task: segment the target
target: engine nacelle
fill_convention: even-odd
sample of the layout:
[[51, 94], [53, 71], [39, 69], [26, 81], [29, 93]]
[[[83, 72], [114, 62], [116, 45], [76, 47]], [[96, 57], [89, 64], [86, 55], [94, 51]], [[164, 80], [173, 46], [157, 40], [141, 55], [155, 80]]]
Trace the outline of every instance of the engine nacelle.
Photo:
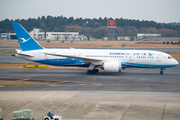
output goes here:
[[122, 66], [121, 62], [113, 61], [111, 62], [104, 62], [103, 67], [105, 72], [121, 72]]

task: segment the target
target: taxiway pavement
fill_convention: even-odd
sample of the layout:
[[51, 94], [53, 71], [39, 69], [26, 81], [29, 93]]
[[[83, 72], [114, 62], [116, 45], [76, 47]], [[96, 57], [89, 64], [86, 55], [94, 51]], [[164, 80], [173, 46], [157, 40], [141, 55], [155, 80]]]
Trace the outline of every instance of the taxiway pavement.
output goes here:
[[[120, 73], [108, 73], [101, 71], [97, 74], [93, 75], [87, 75], [86, 73], [87, 69], [27, 69], [8, 69], [0, 70], [0, 79], [3, 80], [18, 80], [46, 82], [54, 82], [60, 83], [56, 85], [58, 86], [42, 86], [49, 90], [75, 90], [98, 91], [129, 91], [152, 92], [180, 92], [180, 66], [178, 66], [173, 68], [168, 68], [165, 70], [163, 76], [159, 74], [160, 69], [149, 69], [135, 68], [131, 68], [124, 70]], [[20, 89], [28, 90], [28, 87], [24, 86], [17, 87], [15, 86], [8, 86], [4, 87], [1, 87], [0, 90], [22, 90]], [[42, 87], [33, 86], [29, 89], [38, 90], [42, 90]]]
[[53, 114], [61, 115], [63, 120], [179, 120], [180, 116], [180, 93], [152, 92], [140, 92], [106, 91], [46, 91], [48, 90], [40, 91], [35, 91], [29, 90], [31, 91], [0, 91], [0, 106], [3, 110], [3, 114], [2, 117], [6, 120], [11, 120], [13, 111], [25, 109], [33, 109], [33, 115], [35, 119], [41, 119], [50, 109]]
[[100, 73], [93, 75], [87, 75], [85, 69], [60, 69], [56, 70], [54, 69], [46, 70], [40, 69], [0, 70], [0, 80], [9, 80], [32, 81], [55, 83], [55, 84], [29, 86], [0, 86], [0, 106], [3, 110], [3, 118], [7, 120], [11, 119], [13, 111], [25, 109], [33, 109], [34, 118], [38, 119], [42, 118], [50, 109], [55, 114], [62, 116], [63, 120], [110, 120], [159, 120], [179, 120], [180, 116], [180, 72], [180, 66], [176, 67], [167, 69], [162, 76], [159, 73], [159, 69], [139, 69], [135, 68], [131, 69], [127, 69], [118, 74], [106, 73], [100, 70]]

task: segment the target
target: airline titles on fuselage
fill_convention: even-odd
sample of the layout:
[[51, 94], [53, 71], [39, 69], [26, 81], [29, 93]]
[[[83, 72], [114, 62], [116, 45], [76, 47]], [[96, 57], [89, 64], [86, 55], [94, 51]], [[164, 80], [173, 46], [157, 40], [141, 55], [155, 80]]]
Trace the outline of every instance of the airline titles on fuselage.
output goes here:
[[129, 53], [122, 53], [110, 52], [110, 55], [129, 55]]
[[[115, 52], [110, 52], [110, 55], [131, 55], [129, 53], [125, 53]], [[140, 56], [138, 55], [144, 56], [142, 55], [146, 56], [148, 54], [146, 53], [133, 53], [133, 55], [137, 55]], [[155, 55], [153, 54], [147, 53], [151, 55], [149, 56]]]

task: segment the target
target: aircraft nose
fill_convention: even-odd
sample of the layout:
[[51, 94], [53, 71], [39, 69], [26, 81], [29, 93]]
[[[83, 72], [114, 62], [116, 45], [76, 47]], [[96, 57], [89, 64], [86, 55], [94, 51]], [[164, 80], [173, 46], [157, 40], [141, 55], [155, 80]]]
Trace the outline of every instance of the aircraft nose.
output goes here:
[[176, 59], [174, 63], [175, 65], [179, 65], [178, 61]]

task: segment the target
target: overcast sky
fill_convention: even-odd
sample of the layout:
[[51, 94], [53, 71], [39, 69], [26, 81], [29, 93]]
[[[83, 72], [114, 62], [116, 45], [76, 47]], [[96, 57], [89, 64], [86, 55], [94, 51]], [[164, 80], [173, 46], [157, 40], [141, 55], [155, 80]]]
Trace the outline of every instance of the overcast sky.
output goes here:
[[55, 16], [61, 16], [61, 15], [68, 18], [72, 16], [75, 18], [97, 18], [102, 17], [102, 18], [106, 17], [119, 18], [129, 19], [142, 20], [147, 20], [151, 21], [152, 20], [158, 22], [164, 23], [175, 22], [180, 22], [180, 0], [0, 0], [0, 21], [5, 19], [7, 18], [11, 20], [12, 19], [14, 20], [20, 18], [18, 19], [38, 18], [38, 16], [48, 16], [46, 15]]

